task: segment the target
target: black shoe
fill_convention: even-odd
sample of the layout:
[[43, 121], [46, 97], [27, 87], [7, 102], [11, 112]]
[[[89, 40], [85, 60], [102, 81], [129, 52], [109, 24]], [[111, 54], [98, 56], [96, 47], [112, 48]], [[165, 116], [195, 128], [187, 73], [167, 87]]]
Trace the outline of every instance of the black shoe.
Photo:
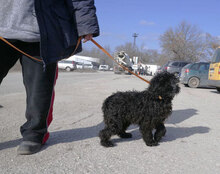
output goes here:
[[17, 150], [17, 154], [20, 155], [28, 155], [36, 153], [40, 151], [42, 146], [42, 144], [34, 142], [28, 141], [23, 141], [19, 146]]

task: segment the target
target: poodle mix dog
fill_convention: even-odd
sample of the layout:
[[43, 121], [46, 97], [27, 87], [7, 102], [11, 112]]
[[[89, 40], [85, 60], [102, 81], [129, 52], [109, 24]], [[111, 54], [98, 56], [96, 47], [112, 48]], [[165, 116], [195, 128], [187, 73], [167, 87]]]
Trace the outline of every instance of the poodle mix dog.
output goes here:
[[[107, 98], [103, 103], [102, 110], [104, 114], [104, 118], [105, 128], [99, 132], [99, 136], [101, 141], [101, 145], [107, 147], [111, 147], [115, 145], [110, 141], [111, 135], [117, 135], [122, 138], [132, 138], [132, 133], [126, 133], [126, 129], [132, 124], [137, 124], [144, 140], [147, 146], [156, 146], [163, 136], [165, 135], [166, 131], [164, 124], [164, 122], [172, 112], [172, 101], [175, 95], [179, 93], [180, 89], [179, 84], [178, 86], [179, 81], [177, 77], [173, 74], [167, 72], [163, 72], [153, 77], [148, 88], [146, 90], [139, 92], [135, 91], [119, 92], [115, 93]], [[154, 136], [152, 131], [156, 129]]]

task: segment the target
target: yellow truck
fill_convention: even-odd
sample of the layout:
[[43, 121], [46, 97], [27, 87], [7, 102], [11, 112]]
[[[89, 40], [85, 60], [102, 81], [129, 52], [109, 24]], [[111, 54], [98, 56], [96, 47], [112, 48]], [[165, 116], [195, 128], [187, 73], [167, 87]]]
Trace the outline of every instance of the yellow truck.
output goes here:
[[216, 50], [214, 54], [210, 65], [209, 72], [209, 84], [212, 86], [216, 87], [217, 91], [220, 92], [220, 45]]

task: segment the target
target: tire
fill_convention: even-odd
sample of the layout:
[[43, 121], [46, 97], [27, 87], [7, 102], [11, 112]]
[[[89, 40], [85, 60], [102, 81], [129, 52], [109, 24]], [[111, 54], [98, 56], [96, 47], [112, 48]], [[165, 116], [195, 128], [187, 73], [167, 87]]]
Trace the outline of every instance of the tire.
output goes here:
[[197, 88], [199, 85], [200, 81], [197, 77], [193, 77], [191, 78], [190, 78], [188, 82], [188, 86], [192, 88]]
[[220, 92], [220, 87], [216, 87], [217, 91]]
[[71, 68], [70, 67], [66, 67], [65, 70], [69, 72], [71, 71]]

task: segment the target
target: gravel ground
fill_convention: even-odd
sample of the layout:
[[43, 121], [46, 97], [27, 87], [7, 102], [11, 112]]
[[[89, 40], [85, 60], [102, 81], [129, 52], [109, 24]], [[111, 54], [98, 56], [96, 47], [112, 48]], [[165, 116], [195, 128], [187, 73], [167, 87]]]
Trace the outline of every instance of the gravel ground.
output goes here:
[[21, 136], [19, 130], [20, 126], [25, 122], [24, 114], [25, 110], [25, 93], [20, 72], [10, 72], [0, 87], [0, 128], [1, 133], [0, 138], [0, 173], [3, 174], [40, 174], [53, 173], [60, 174], [64, 173], [77, 174], [106, 174], [110, 173], [125, 174], [156, 174], [160, 173], [165, 174], [192, 174], [196, 173], [203, 174], [217, 174], [220, 170], [220, 129], [219, 108], [220, 104], [219, 95], [215, 89], [207, 89], [203, 88], [195, 89], [187, 88], [181, 85], [181, 93], [173, 100], [173, 113], [166, 123], [167, 133], [158, 147], [149, 147], [145, 145], [136, 126], [129, 127], [129, 132], [133, 133], [133, 138], [127, 140], [123, 140], [115, 136], [111, 138], [117, 146], [110, 148], [105, 148], [99, 145], [98, 131], [103, 128], [101, 106], [104, 99], [115, 91], [136, 90], [144, 90], [148, 85], [133, 76], [125, 75], [116, 75], [111, 72], [97, 72], [91, 73], [69, 72], [60, 72], [56, 87], [56, 95], [54, 107], [54, 119], [49, 129], [51, 133], [51, 137], [41, 151], [37, 154], [26, 156], [18, 156], [16, 153], [17, 147], [21, 141]]

